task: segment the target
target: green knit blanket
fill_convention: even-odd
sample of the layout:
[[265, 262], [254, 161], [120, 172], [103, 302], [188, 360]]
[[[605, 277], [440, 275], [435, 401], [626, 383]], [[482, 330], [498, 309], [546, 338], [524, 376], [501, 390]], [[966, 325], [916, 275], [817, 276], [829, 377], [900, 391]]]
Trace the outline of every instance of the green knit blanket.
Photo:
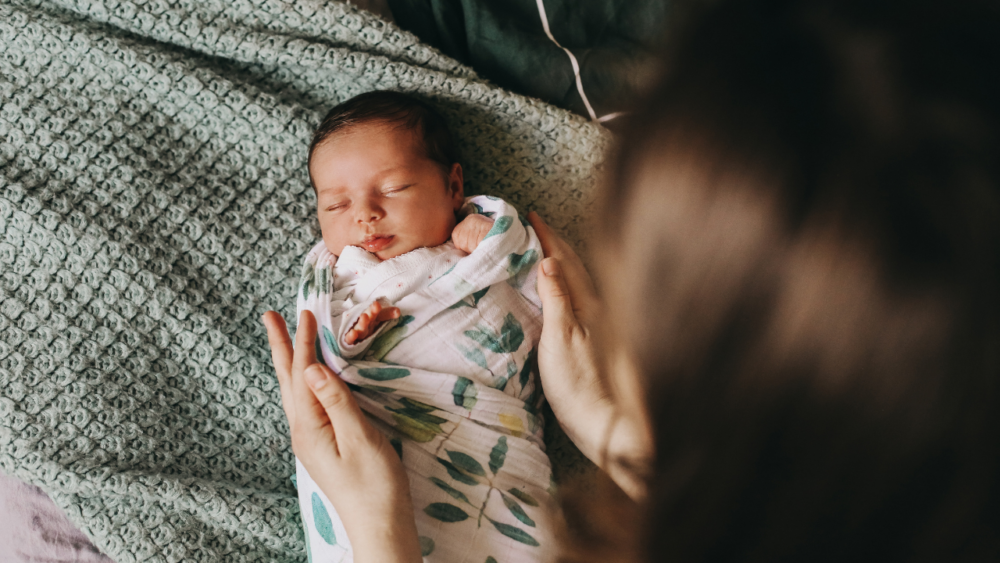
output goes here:
[[[304, 255], [319, 236], [305, 164], [311, 131], [329, 106], [370, 89], [395, 89], [425, 96], [441, 108], [461, 142], [469, 192], [498, 194], [524, 211], [536, 209], [570, 240], [577, 241], [608, 137], [601, 128], [567, 112], [501, 90], [388, 23], [345, 4], [312, 0], [71, 0], [59, 1], [1, 0], [0, 17], [0, 471], [41, 486], [83, 531], [115, 561], [303, 561], [305, 552], [293, 484], [293, 456], [260, 315], [271, 308], [293, 316], [296, 279]], [[570, 464], [551, 446], [556, 468]]]

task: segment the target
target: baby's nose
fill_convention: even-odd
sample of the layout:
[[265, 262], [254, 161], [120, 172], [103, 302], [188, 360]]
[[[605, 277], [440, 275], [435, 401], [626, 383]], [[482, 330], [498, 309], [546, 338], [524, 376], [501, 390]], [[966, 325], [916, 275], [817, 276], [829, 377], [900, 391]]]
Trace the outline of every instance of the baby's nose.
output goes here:
[[370, 203], [366, 203], [365, 205], [358, 206], [357, 221], [360, 223], [370, 223], [379, 220], [385, 216], [385, 213], [380, 206]]

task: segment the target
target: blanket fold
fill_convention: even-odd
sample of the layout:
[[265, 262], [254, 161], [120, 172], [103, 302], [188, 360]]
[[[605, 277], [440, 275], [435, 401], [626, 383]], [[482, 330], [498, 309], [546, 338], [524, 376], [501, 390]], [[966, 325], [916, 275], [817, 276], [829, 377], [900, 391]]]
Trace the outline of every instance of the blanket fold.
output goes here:
[[0, 17], [0, 471], [43, 488], [100, 550], [116, 561], [303, 561], [305, 547], [293, 485], [294, 462], [260, 315], [271, 308], [292, 319], [300, 263], [319, 234], [305, 164], [310, 133], [328, 107], [369, 89], [397, 89], [424, 97], [439, 106], [463, 144], [469, 191], [498, 193], [522, 209], [536, 209], [572, 241], [576, 239], [608, 138], [597, 126], [533, 100], [505, 93], [387, 23], [345, 4], [313, 0], [281, 1], [1, 0]]

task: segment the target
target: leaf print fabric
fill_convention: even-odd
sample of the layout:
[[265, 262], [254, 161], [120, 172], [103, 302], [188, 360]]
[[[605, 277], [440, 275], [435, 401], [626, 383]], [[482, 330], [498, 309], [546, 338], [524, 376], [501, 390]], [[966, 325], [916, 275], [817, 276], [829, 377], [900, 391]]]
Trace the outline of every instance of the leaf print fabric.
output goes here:
[[472, 381], [464, 377], [459, 377], [455, 384], [452, 393], [456, 405], [471, 411], [474, 407], [477, 401], [476, 397], [477, 393], [475, 385]]
[[[297, 294], [298, 311], [311, 310], [320, 326], [319, 357], [348, 383], [369, 419], [386, 434], [411, 477], [411, 493], [423, 557], [429, 562], [538, 561], [545, 559], [544, 545], [552, 544], [552, 533], [542, 515], [554, 507], [548, 491], [552, 473], [543, 448], [540, 413], [542, 397], [535, 373], [536, 351], [541, 328], [540, 305], [536, 288], [538, 264], [543, 254], [533, 230], [518, 219], [517, 211], [500, 199], [479, 196], [468, 199], [462, 213], [478, 213], [494, 219], [493, 229], [474, 252], [467, 255], [448, 243], [381, 262], [359, 248], [346, 247], [339, 258], [328, 253], [321, 241], [307, 256]], [[315, 560], [353, 561], [353, 554], [334, 508], [300, 465], [298, 473], [299, 499], [314, 517], [304, 519]], [[345, 335], [360, 314], [376, 300], [401, 309], [401, 318], [385, 324], [362, 342], [347, 345]]]
[[329, 545], [337, 545], [336, 536], [333, 530], [333, 526], [332, 521], [318, 493], [313, 492], [311, 498], [313, 513], [313, 522], [318, 533]]
[[491, 451], [489, 466], [494, 476], [503, 465], [506, 457], [507, 447], [506, 436], [501, 436], [496, 444]]

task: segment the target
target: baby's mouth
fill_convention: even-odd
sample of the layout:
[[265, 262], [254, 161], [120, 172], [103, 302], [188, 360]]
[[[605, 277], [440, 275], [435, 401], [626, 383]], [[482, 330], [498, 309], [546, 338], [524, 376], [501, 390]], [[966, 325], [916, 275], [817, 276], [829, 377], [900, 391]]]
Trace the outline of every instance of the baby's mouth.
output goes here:
[[367, 251], [371, 253], [376, 253], [387, 247], [394, 239], [394, 235], [373, 235], [365, 238], [362, 242], [362, 247]]

